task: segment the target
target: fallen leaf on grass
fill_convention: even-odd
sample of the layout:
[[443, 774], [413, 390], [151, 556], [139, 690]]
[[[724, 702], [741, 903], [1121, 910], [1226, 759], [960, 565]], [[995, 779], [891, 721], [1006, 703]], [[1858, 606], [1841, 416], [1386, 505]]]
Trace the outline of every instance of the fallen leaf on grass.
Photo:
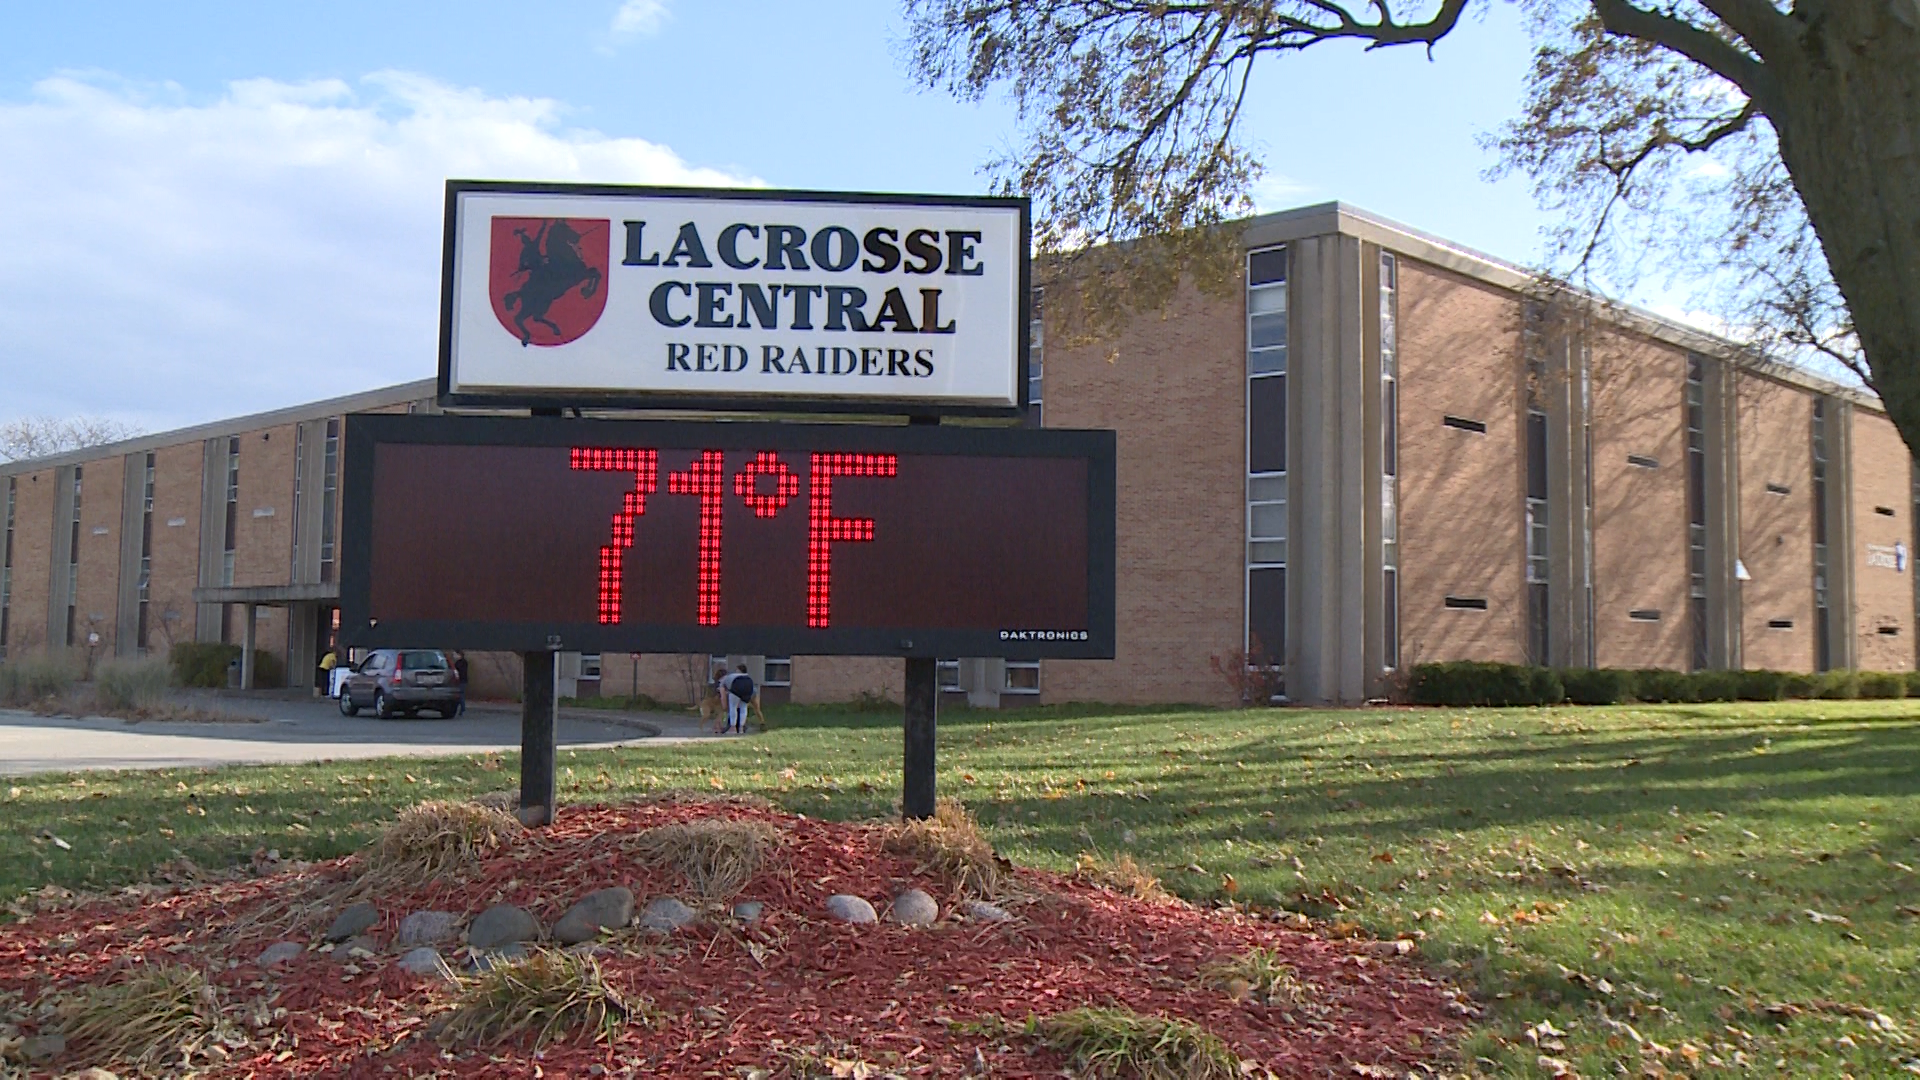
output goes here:
[[1844, 916], [1827, 914], [1811, 909], [1805, 909], [1805, 913], [1812, 923], [1819, 924], [1832, 923], [1844, 926], [1852, 926], [1851, 920]]

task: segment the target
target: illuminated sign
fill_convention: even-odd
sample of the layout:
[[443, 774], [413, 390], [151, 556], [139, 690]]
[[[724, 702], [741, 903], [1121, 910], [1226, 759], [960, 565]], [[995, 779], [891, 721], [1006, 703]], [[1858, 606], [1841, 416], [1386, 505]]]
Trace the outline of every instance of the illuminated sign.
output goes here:
[[1024, 408], [1029, 225], [1026, 200], [453, 181], [448, 183], [442, 311], [440, 395], [447, 404], [686, 405], [709, 407], [1014, 415]]
[[942, 426], [829, 425], [358, 415], [346, 419], [341, 631], [354, 646], [627, 652], [1111, 658], [1114, 646], [1115, 439], [1112, 432]]

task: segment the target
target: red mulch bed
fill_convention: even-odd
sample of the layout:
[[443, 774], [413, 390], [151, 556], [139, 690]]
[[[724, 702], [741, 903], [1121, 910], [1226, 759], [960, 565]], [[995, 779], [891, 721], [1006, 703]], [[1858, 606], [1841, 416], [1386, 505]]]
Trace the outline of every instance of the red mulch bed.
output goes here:
[[[1117, 1006], [1192, 1020], [1221, 1037], [1243, 1058], [1284, 1077], [1400, 1075], [1448, 1058], [1467, 1011], [1460, 995], [1410, 959], [1387, 956], [1378, 943], [1335, 940], [1240, 912], [1140, 901], [1059, 874], [1019, 871], [1034, 900], [1012, 903], [1010, 923], [973, 923], [946, 917], [933, 928], [842, 925], [824, 916], [824, 900], [837, 891], [868, 896], [879, 908], [897, 891], [914, 885], [943, 896], [908, 860], [883, 852], [879, 827], [821, 822], [736, 802], [669, 801], [566, 809], [555, 826], [517, 838], [464, 879], [376, 899], [385, 920], [372, 934], [383, 942], [412, 910], [477, 913], [496, 901], [521, 905], [550, 925], [574, 898], [594, 888], [624, 883], [639, 900], [675, 893], [684, 883], [621, 855], [618, 839], [641, 828], [709, 816], [770, 821], [788, 841], [741, 895], [767, 903], [763, 920], [744, 932], [709, 919], [665, 940], [621, 934], [601, 958], [609, 983], [630, 999], [650, 998], [661, 1019], [651, 1026], [630, 1023], [611, 1045], [564, 1040], [537, 1054], [521, 1045], [443, 1048], [420, 1033], [447, 997], [445, 985], [402, 972], [391, 955], [357, 962], [358, 975], [314, 951], [269, 973], [251, 962], [274, 936], [233, 937], [235, 918], [328, 875], [344, 877], [346, 860], [241, 882], [169, 889], [51, 911], [0, 929], [0, 989], [28, 1000], [112, 975], [134, 960], [186, 962], [211, 969], [233, 1007], [260, 1001], [284, 1012], [208, 1076], [578, 1076], [589, 1075], [740, 1078], [753, 1065], [784, 1075], [796, 1050], [860, 1059], [906, 1075], [956, 1077], [986, 1061], [993, 1078], [1060, 1077], [1066, 1060], [1015, 1035], [991, 1035], [965, 1023], [996, 1016], [1015, 1023], [1085, 1005]], [[1240, 1002], [1198, 984], [1199, 968], [1258, 946], [1276, 949], [1314, 991], [1311, 1008], [1287, 1010]], [[92, 1064], [76, 1047], [58, 1063], [64, 1070]]]

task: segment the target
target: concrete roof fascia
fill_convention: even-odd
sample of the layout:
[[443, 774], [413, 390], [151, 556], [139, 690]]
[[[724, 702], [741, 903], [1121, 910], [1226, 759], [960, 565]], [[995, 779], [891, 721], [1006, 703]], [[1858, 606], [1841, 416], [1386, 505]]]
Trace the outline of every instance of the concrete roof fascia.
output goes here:
[[71, 464], [81, 464], [131, 453], [151, 451], [224, 435], [230, 435], [435, 398], [438, 382], [430, 379], [371, 390], [345, 396], [163, 432], [37, 458], [0, 463], [0, 476], [18, 475]]
[[[1503, 289], [1523, 291], [1535, 286], [1538, 277], [1525, 268], [1339, 202], [1330, 202], [1253, 217], [1243, 223], [1244, 245], [1251, 249], [1322, 235], [1341, 234], [1372, 242], [1406, 256]], [[1603, 317], [1622, 327], [1666, 343], [1731, 362], [1747, 372], [1814, 392], [1841, 398], [1881, 413], [1885, 407], [1872, 392], [1837, 383], [1781, 362], [1755, 355], [1737, 343], [1640, 308], [1595, 297]]]

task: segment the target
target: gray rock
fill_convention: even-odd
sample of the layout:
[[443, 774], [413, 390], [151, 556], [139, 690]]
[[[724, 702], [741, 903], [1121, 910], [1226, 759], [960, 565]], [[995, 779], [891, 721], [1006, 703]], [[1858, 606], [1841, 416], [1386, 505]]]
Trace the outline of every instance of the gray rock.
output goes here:
[[449, 940], [456, 936], [460, 916], [454, 913], [441, 911], [421, 911], [407, 915], [400, 923], [393, 942], [395, 948], [406, 949], [424, 945], [432, 945]]
[[370, 938], [362, 936], [352, 938], [336, 945], [330, 956], [335, 962], [344, 964], [376, 955], [378, 951], [378, 945]]
[[49, 1033], [26, 1038], [21, 1047], [21, 1052], [30, 1062], [44, 1062], [63, 1054], [66, 1049], [66, 1041], [64, 1035], [57, 1033]]
[[468, 965], [468, 970], [473, 973], [482, 973], [500, 965], [517, 963], [527, 958], [527, 952], [523, 945], [516, 942], [494, 951], [484, 952], [472, 958]]
[[827, 912], [834, 918], [844, 922], [855, 924], [869, 924], [877, 922], [877, 915], [871, 903], [860, 897], [847, 894], [835, 894], [826, 901]]
[[1006, 909], [985, 900], [968, 900], [962, 909], [969, 918], [984, 922], [997, 922], [1010, 920], [1012, 916]]
[[765, 903], [758, 901], [744, 901], [735, 905], [732, 909], [732, 916], [739, 921], [746, 923], [753, 923], [759, 921], [764, 912]]
[[409, 951], [399, 958], [398, 965], [404, 970], [417, 975], [450, 978], [452, 971], [436, 949], [422, 946]]
[[629, 889], [615, 886], [590, 893], [576, 902], [553, 926], [553, 937], [564, 944], [572, 944], [588, 940], [598, 935], [603, 929], [625, 927], [632, 917], [634, 897]]
[[650, 901], [638, 917], [637, 924], [644, 929], [660, 932], [671, 932], [687, 925], [697, 919], [697, 913], [675, 897], [659, 897]]
[[539, 936], [541, 928], [537, 920], [523, 909], [508, 904], [496, 904], [483, 912], [470, 925], [467, 936], [468, 944], [475, 949], [491, 950], [515, 943], [534, 940]]
[[925, 892], [919, 889], [909, 889], [895, 897], [891, 909], [891, 918], [896, 922], [906, 925], [924, 926], [933, 924], [938, 919], [939, 911], [937, 903]]
[[342, 942], [354, 937], [371, 928], [379, 922], [379, 913], [373, 904], [363, 902], [351, 906], [339, 913], [324, 936], [327, 942]]
[[305, 947], [301, 942], [283, 941], [269, 946], [256, 958], [256, 964], [261, 967], [272, 967], [296, 959], [305, 953]]

